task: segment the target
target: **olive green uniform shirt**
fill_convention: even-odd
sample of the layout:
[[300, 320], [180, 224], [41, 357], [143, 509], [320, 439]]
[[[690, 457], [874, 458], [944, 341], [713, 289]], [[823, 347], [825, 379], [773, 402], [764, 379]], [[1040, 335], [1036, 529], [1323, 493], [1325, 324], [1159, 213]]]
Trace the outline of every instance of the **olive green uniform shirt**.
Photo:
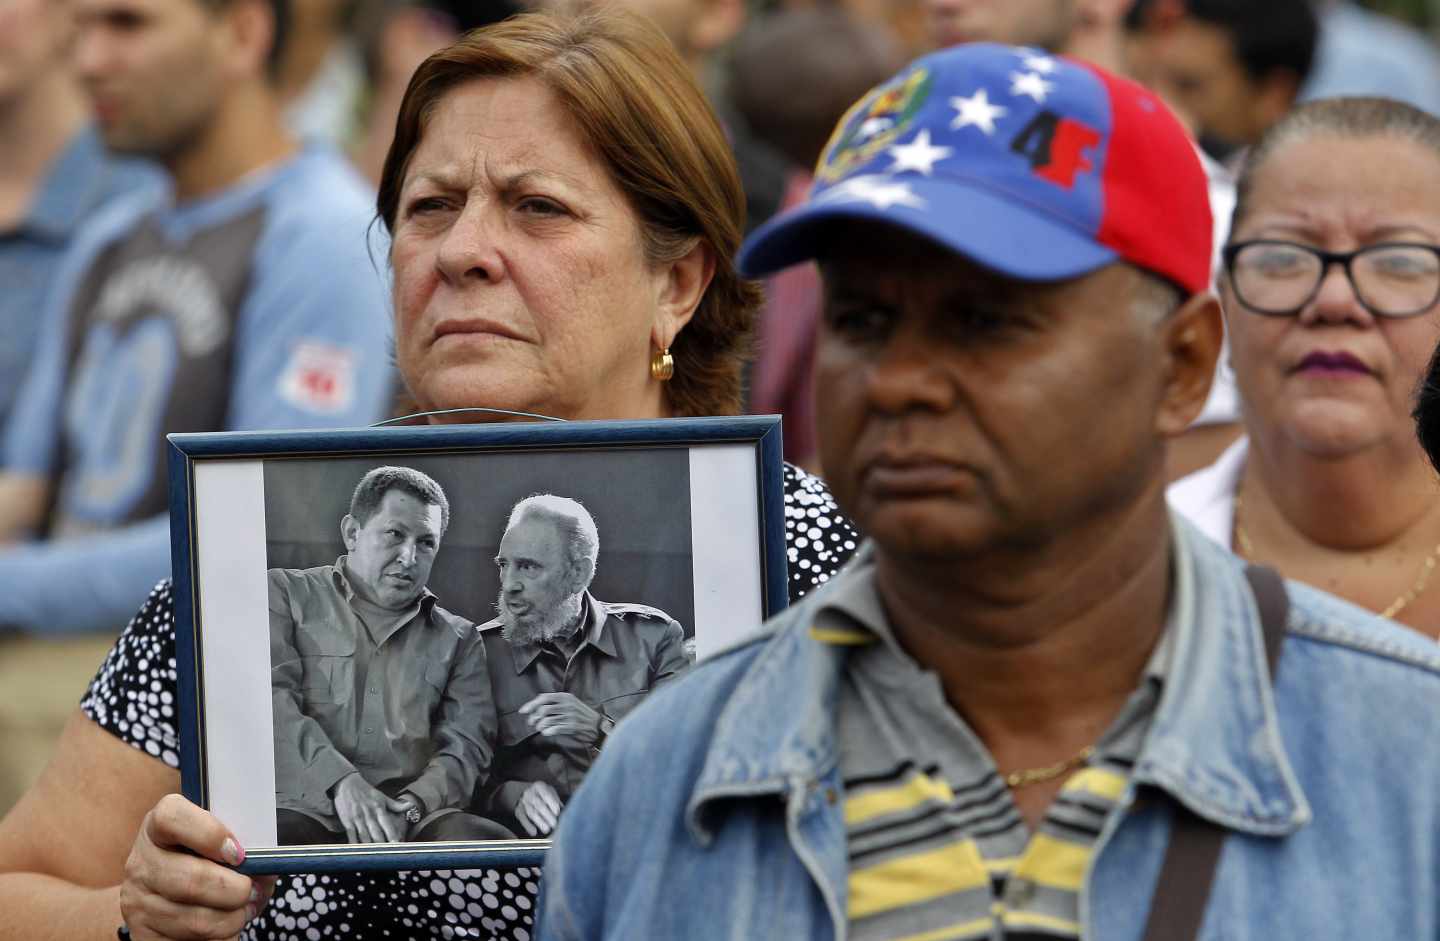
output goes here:
[[689, 665], [682, 626], [663, 611], [644, 605], [600, 602], [587, 592], [583, 600], [588, 615], [577, 633], [582, 638], [570, 656], [553, 642], [530, 645], [512, 644], [503, 637], [500, 619], [491, 620], [478, 629], [485, 645], [500, 723], [492, 785], [482, 788], [476, 811], [515, 829], [513, 812], [527, 786], [541, 779], [552, 785], [563, 802], [569, 799], [598, 754], [598, 748], [567, 734], [547, 737], [535, 731], [519, 708], [541, 693], [568, 692], [613, 721], [621, 719], [657, 687], [681, 674]]
[[368, 783], [394, 793], [407, 790], [422, 802], [427, 812], [466, 805], [476, 785], [490, 769], [497, 720], [483, 646], [471, 622], [443, 610], [428, 589], [404, 612], [384, 612], [359, 600], [346, 578], [343, 555], [335, 564], [306, 569], [273, 569], [268, 572], [277, 807], [305, 813], [337, 831], [343, 828], [335, 814], [331, 790], [343, 778], [357, 770]]

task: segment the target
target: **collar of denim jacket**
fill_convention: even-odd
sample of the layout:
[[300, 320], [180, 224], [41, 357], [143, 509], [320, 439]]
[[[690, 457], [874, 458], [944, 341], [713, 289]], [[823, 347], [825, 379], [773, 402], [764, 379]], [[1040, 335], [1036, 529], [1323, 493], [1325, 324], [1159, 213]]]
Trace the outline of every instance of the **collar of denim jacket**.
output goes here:
[[[1122, 804], [1129, 805], [1141, 784], [1159, 788], [1198, 815], [1228, 829], [1261, 836], [1283, 836], [1297, 831], [1312, 819], [1310, 810], [1281, 739], [1272, 684], [1266, 664], [1258, 609], [1240, 561], [1172, 513], [1172, 624], [1174, 628], [1161, 700]], [[839, 764], [834, 715], [847, 646], [816, 640], [809, 628], [834, 592], [843, 590], [843, 575], [774, 619], [722, 708], [687, 808], [687, 824], [702, 845], [711, 838], [703, 809], [714, 800], [783, 795], [802, 787], [813, 788]]]
[[[1154, 719], [1132, 776], [1131, 797], [1140, 785], [1158, 787], [1194, 813], [1225, 828], [1259, 836], [1279, 837], [1295, 832], [1311, 821], [1311, 809], [1290, 762], [1280, 730], [1274, 688], [1265, 656], [1263, 632], [1257, 602], [1244, 574], [1245, 563], [1200, 533], [1194, 526], [1172, 511], [1172, 598], [1174, 631], [1171, 664]], [[1284, 669], [1284, 649], [1282, 645], [1279, 669]], [[1293, 623], [1295, 607], [1292, 600], [1289, 622]]]

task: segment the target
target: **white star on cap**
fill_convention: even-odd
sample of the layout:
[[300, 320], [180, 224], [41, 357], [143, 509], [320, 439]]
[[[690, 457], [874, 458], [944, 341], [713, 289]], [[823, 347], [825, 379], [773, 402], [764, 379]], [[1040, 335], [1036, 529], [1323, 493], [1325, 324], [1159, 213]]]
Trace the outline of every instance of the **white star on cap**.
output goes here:
[[882, 210], [901, 205], [919, 209], [925, 208], [926, 202], [912, 192], [908, 184], [894, 181], [886, 177], [872, 174], [867, 174], [850, 179], [830, 189], [817, 198], [817, 202], [855, 201], [869, 203]]
[[940, 146], [932, 146], [929, 129], [927, 128], [919, 131], [911, 142], [903, 145], [897, 144], [888, 149], [894, 160], [890, 170], [891, 174], [909, 171], [919, 172], [924, 175], [931, 175], [935, 163], [949, 156], [954, 152], [952, 148]]
[[1033, 53], [1024, 53], [1023, 58], [1023, 67], [1035, 72], [1043, 74], [1053, 73], [1057, 67], [1056, 61], [1050, 57]]
[[1012, 84], [1011, 94], [1018, 96], [1023, 94], [1028, 96], [1038, 103], [1043, 103], [1050, 92], [1054, 87], [1053, 83], [1046, 81], [1041, 74], [1035, 72], [1017, 73], [1011, 73]]
[[970, 97], [952, 97], [949, 104], [957, 110], [957, 115], [950, 126], [953, 131], [973, 125], [978, 127], [988, 135], [992, 135], [996, 129], [994, 121], [1008, 112], [1007, 108], [989, 103], [987, 90], [982, 87]]

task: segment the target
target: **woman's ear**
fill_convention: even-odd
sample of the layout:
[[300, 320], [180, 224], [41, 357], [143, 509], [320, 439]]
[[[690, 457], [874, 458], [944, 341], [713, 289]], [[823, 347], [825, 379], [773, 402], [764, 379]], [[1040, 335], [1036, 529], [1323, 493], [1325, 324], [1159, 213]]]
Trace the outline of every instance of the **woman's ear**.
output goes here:
[[666, 349], [672, 345], [675, 338], [694, 315], [714, 276], [716, 264], [713, 252], [708, 244], [697, 238], [686, 253], [676, 260], [663, 264], [660, 269], [661, 281], [655, 319], [652, 328], [651, 339], [657, 349]]
[[1162, 435], [1173, 437], [1187, 430], [1203, 409], [1208, 396], [1223, 342], [1224, 330], [1219, 300], [1211, 293], [1203, 292], [1193, 296], [1169, 317], [1164, 325], [1164, 353], [1167, 363], [1164, 394], [1157, 415], [1157, 429]]

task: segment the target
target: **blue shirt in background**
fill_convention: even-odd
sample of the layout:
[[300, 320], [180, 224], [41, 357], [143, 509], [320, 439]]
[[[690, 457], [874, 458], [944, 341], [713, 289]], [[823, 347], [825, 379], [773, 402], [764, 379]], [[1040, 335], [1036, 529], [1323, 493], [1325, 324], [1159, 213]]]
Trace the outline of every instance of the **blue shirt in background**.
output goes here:
[[0, 428], [4, 427], [34, 354], [48, 294], [53, 285], [58, 265], [82, 226], [95, 212], [115, 197], [160, 188], [163, 179], [159, 171], [138, 161], [117, 159], [108, 154], [93, 127], [76, 134], [50, 168], [27, 213], [15, 229], [0, 232]]
[[67, 257], [45, 315], [39, 351], [0, 447], [5, 472], [48, 479], [54, 489], [53, 507], [38, 540], [0, 553], [0, 624], [46, 634], [118, 628], [139, 608], [151, 586], [171, 571], [164, 435], [172, 432], [361, 426], [384, 416], [393, 395], [385, 250], [370, 245], [373, 194], [337, 153], [318, 146], [251, 175], [218, 194], [176, 205], [164, 194], [124, 201], [98, 216]]
[[1392, 17], [1369, 10], [1347, 1], [1319, 5], [1320, 34], [1312, 71], [1300, 94], [1300, 100], [1362, 95], [1389, 97], [1440, 116], [1440, 53], [1423, 33]]

